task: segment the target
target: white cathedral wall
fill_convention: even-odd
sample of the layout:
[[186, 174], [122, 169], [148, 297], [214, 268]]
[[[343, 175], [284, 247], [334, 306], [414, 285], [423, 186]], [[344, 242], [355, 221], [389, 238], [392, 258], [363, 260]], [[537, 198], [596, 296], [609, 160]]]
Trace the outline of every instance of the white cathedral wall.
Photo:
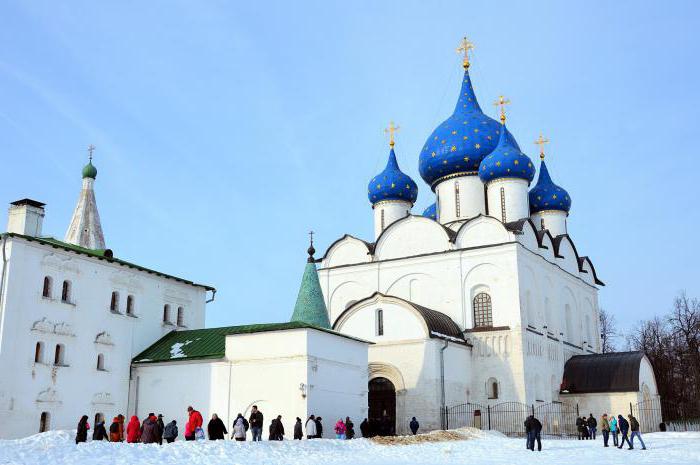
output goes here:
[[463, 220], [474, 217], [480, 214], [485, 214], [485, 198], [484, 185], [478, 176], [475, 174], [448, 179], [439, 183], [435, 188], [437, 203], [437, 219], [442, 224]]
[[[8, 266], [0, 320], [0, 372], [14, 375], [0, 377], [0, 414], [4, 419], [0, 424], [0, 438], [13, 438], [38, 433], [41, 412], [50, 412], [50, 429], [74, 429], [81, 415], [87, 414], [92, 424], [95, 413], [104, 413], [109, 421], [117, 413], [126, 413], [131, 358], [175, 326], [162, 324], [162, 306], [169, 302], [175, 309], [181, 305], [186, 309], [186, 324], [191, 328], [203, 327], [204, 322], [205, 290], [115, 264], [17, 238], [8, 240]], [[112, 314], [109, 308], [112, 290], [121, 291], [120, 315]], [[61, 287], [64, 280], [71, 282], [71, 303], [61, 303]], [[42, 298], [43, 276], [49, 276], [53, 279], [51, 299]], [[64, 366], [53, 366], [55, 347], [59, 344], [64, 347]], [[135, 318], [124, 315], [128, 293], [135, 297]], [[36, 342], [43, 342], [43, 363], [34, 363]], [[104, 354], [105, 371], [97, 371], [97, 354]], [[97, 343], [96, 338], [99, 333], [105, 333]]]
[[510, 222], [529, 217], [528, 188], [528, 184], [525, 180], [513, 178], [503, 178], [489, 182], [487, 186], [488, 211], [490, 216], [505, 222]]

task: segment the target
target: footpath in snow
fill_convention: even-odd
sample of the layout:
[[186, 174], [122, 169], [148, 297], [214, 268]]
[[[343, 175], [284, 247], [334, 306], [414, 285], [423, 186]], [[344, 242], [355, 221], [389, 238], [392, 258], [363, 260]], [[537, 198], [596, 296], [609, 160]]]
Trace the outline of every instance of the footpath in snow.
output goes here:
[[92, 442], [75, 445], [73, 434], [65, 431], [42, 433], [25, 439], [0, 441], [0, 464], [67, 464], [143, 464], [176, 465], [217, 464], [266, 465], [270, 464], [299, 465], [329, 464], [432, 465], [477, 463], [481, 465], [500, 464], [536, 465], [578, 463], [601, 465], [640, 464], [700, 465], [700, 433], [656, 433], [643, 435], [648, 450], [619, 450], [612, 447], [604, 448], [601, 441], [553, 440], [543, 442], [543, 452], [531, 452], [525, 449], [525, 440], [506, 438], [497, 433], [484, 432], [470, 433], [473, 439], [400, 445], [381, 445], [366, 439], [344, 441], [336, 440], [286, 441], [258, 443], [227, 441], [177, 442], [164, 446], [120, 443]]

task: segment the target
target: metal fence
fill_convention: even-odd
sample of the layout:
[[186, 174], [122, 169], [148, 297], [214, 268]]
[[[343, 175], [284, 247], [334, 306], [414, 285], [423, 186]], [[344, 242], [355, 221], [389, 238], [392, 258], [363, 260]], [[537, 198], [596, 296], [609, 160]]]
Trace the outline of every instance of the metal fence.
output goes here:
[[630, 404], [630, 413], [636, 417], [640, 424], [640, 428], [642, 432], [670, 431], [700, 431], [700, 403], [696, 402], [687, 402], [687, 403], [655, 399], [651, 399], [634, 404]]
[[524, 420], [531, 414], [538, 418], [542, 424], [543, 428], [541, 433], [543, 438], [556, 439], [565, 439], [577, 437], [576, 420], [579, 416], [578, 405], [555, 402], [536, 405], [529, 405], [517, 402], [505, 402], [486, 406], [474, 403], [467, 403], [445, 408], [443, 415], [443, 422], [445, 429], [452, 429], [462, 427], [473, 427], [485, 430], [496, 430], [510, 437], [525, 437]]

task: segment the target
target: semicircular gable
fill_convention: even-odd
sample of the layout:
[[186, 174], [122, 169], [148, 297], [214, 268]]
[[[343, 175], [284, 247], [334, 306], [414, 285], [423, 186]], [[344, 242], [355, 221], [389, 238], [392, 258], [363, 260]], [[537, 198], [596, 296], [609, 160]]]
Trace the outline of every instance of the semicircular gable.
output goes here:
[[371, 254], [370, 245], [364, 241], [346, 234], [329, 246], [322, 259], [322, 267], [324, 268], [350, 264], [371, 262]]
[[374, 290], [368, 289], [357, 281], [345, 281], [333, 287], [330, 293], [328, 310], [329, 310], [331, 324], [344, 310], [353, 304], [371, 294]]
[[568, 235], [559, 235], [554, 240], [554, 244], [556, 261], [567, 271], [577, 276], [579, 272], [579, 256], [573, 243]]
[[420, 216], [410, 215], [393, 223], [385, 229], [377, 239], [374, 254], [376, 260], [384, 260], [446, 251], [453, 248], [448, 231], [442, 225], [431, 219]]
[[504, 227], [503, 223], [492, 217], [483, 215], [479, 215], [463, 223], [458, 231], [455, 243], [458, 248], [465, 248], [509, 242], [513, 240], [513, 235]]
[[538, 236], [537, 231], [534, 225], [530, 219], [528, 219], [523, 221], [521, 230], [521, 234], [515, 236], [516, 240], [522, 244], [526, 248], [536, 253], [540, 247], [540, 240]]
[[554, 238], [548, 230], [541, 230], [537, 232], [539, 240], [540, 246], [537, 252], [542, 256], [548, 260], [554, 262], [555, 255]]

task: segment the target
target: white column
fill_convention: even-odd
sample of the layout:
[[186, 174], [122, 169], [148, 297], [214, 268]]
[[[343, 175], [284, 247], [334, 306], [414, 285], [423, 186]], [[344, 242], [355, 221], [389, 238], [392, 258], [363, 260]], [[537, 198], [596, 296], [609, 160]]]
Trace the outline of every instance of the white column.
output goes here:
[[395, 200], [385, 200], [373, 204], [374, 216], [375, 241], [383, 231], [391, 224], [409, 215], [412, 207], [411, 203], [407, 201]]
[[566, 212], [558, 210], [545, 210], [531, 214], [531, 218], [535, 226], [538, 230], [543, 229], [549, 230], [550, 234], [555, 237], [563, 234], [567, 234], [567, 225], [566, 221], [568, 216]]
[[488, 182], [487, 189], [488, 207], [489, 215], [502, 221], [507, 223], [529, 217], [528, 186], [528, 182], [522, 179], [514, 178], [502, 178]]
[[435, 190], [437, 198], [437, 219], [441, 224], [445, 224], [456, 221], [468, 219], [485, 213], [485, 206], [484, 185], [478, 176], [476, 174], [456, 177], [444, 180], [437, 185]]

